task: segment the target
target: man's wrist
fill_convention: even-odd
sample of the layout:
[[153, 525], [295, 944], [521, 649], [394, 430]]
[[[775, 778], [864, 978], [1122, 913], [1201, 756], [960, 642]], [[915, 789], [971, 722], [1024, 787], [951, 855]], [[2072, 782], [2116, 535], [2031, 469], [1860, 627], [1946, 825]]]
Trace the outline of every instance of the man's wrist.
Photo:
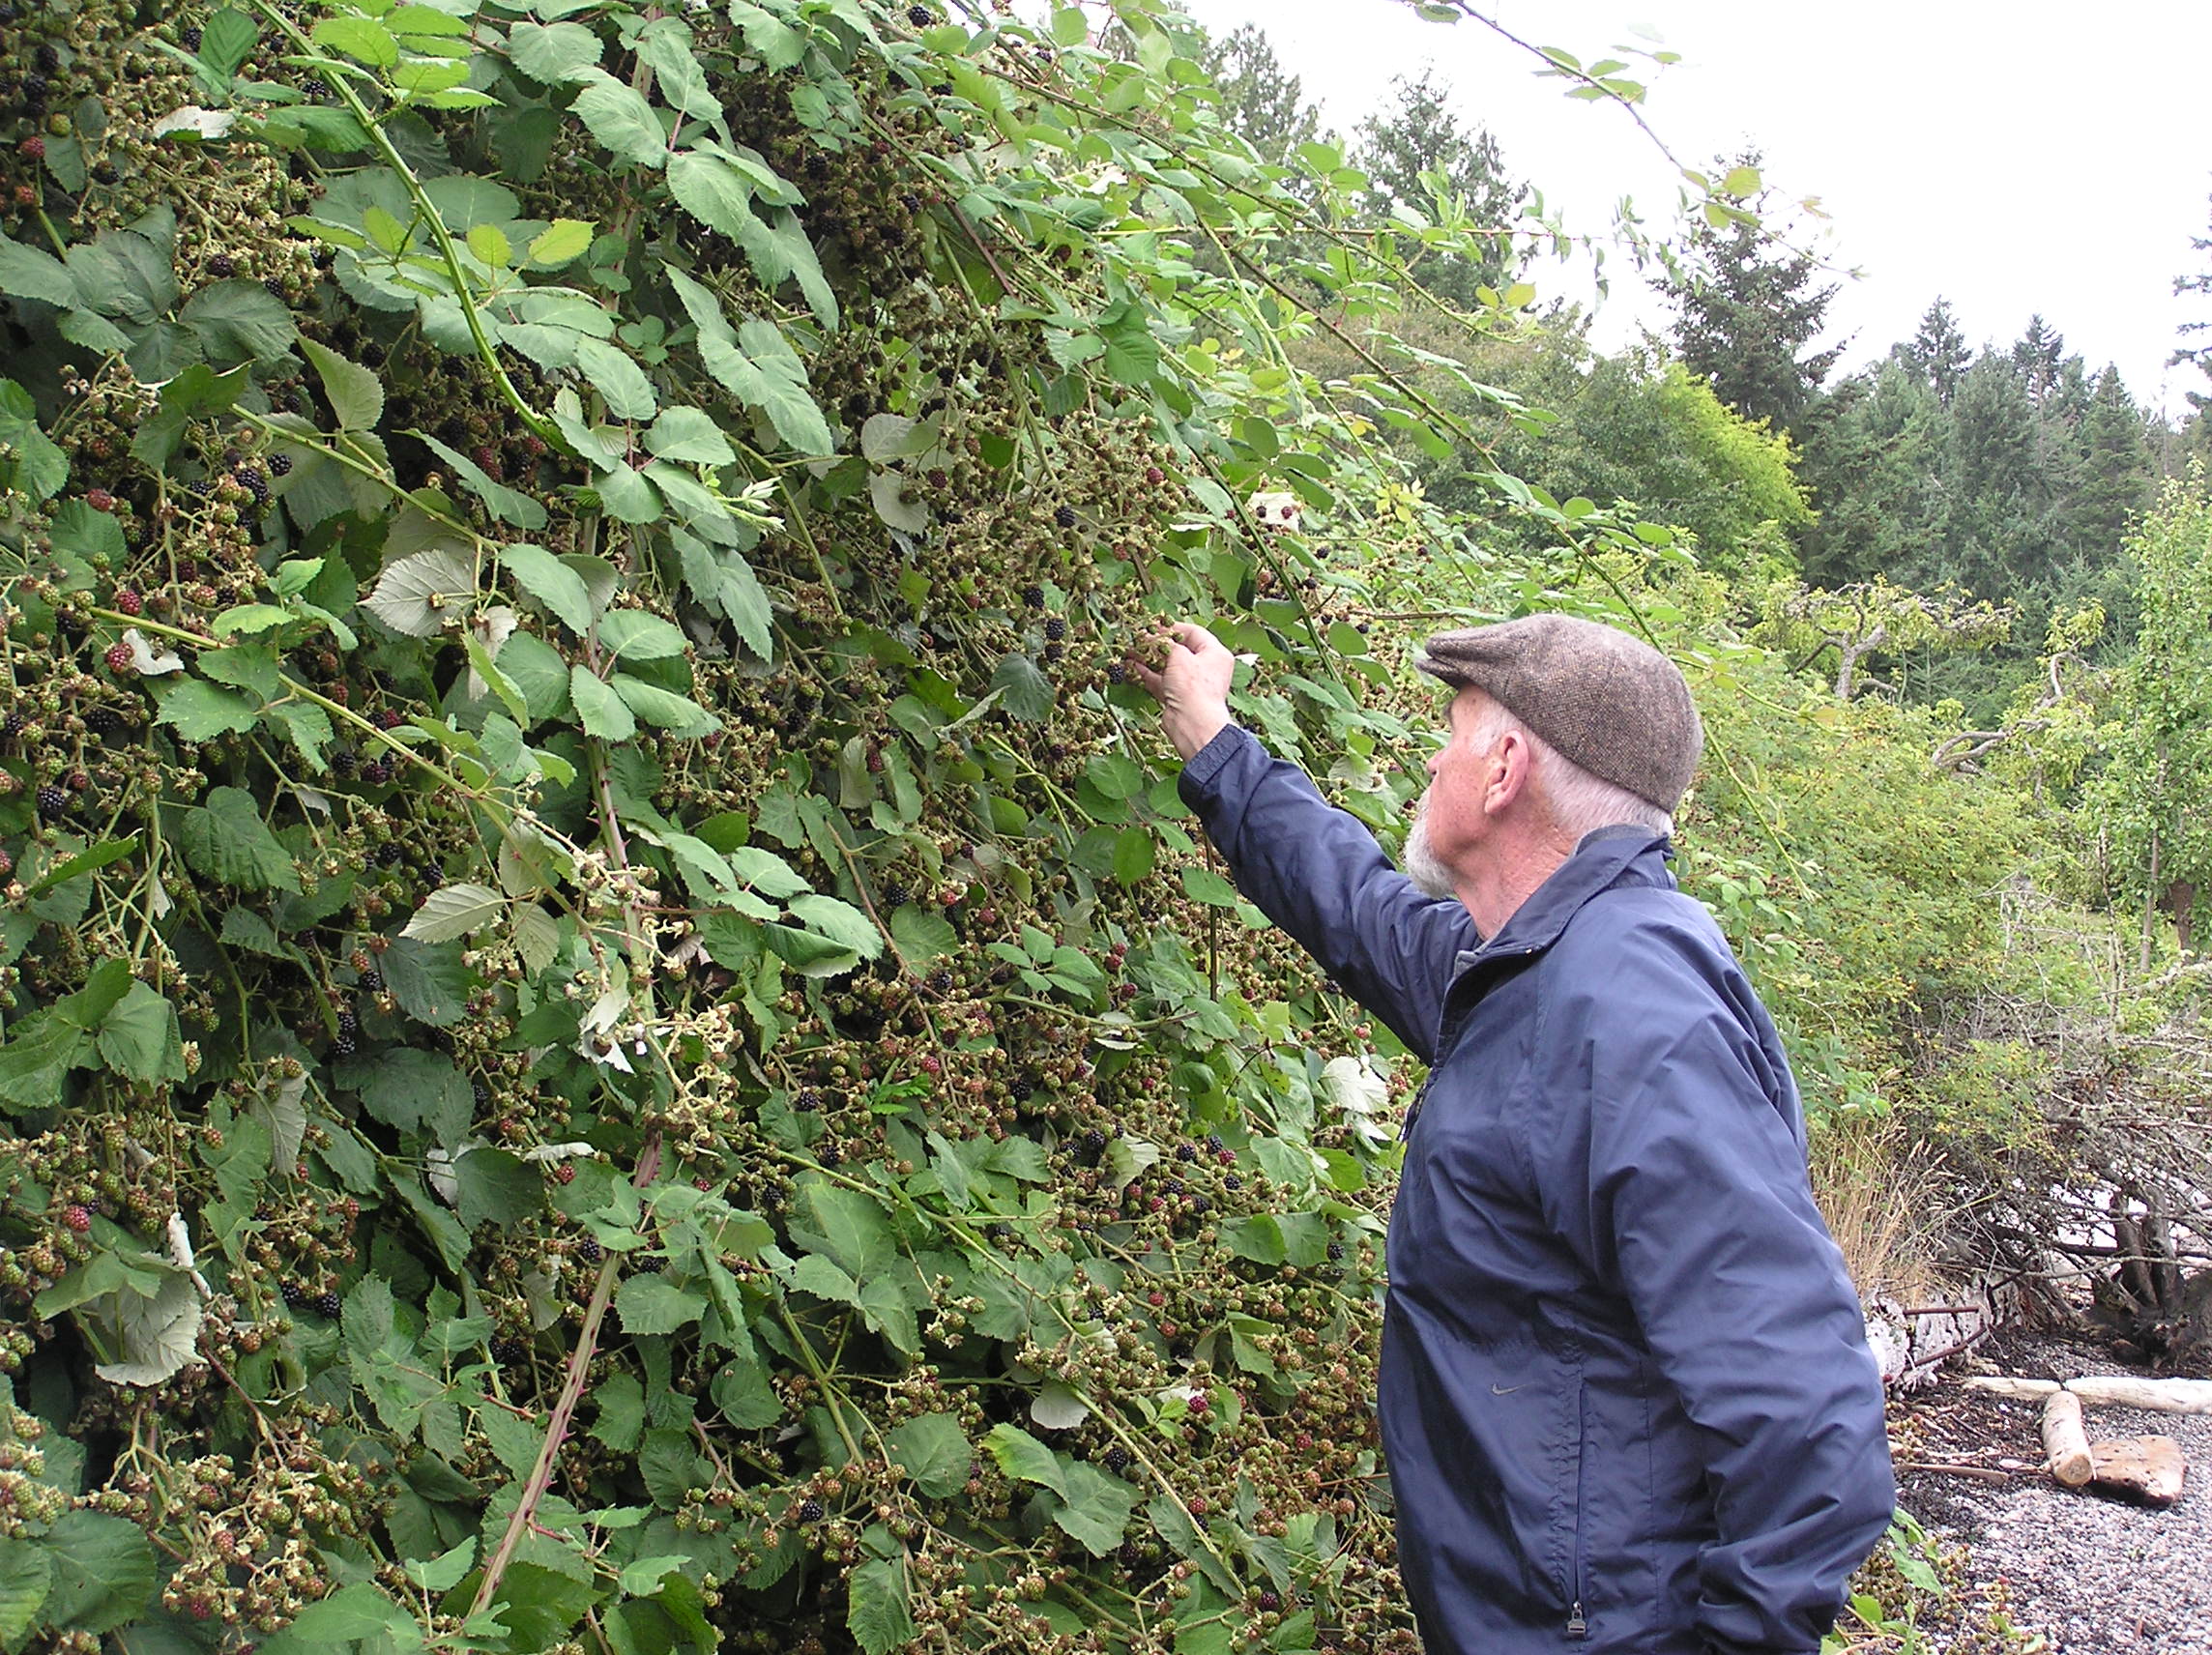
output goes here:
[[1211, 742], [1216, 736], [1233, 722], [1226, 705], [1214, 709], [1179, 715], [1166, 721], [1166, 732], [1181, 758], [1187, 763]]

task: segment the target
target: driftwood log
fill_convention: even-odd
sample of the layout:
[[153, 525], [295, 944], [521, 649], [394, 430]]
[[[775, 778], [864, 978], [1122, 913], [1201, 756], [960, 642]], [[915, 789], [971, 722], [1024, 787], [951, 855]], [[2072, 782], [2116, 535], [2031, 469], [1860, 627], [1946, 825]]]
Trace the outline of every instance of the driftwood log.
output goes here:
[[2068, 1487], [2083, 1487], [2096, 1473], [2096, 1466], [2082, 1422], [2081, 1400], [2069, 1390], [2055, 1390], [2045, 1400], [2041, 1419], [2042, 1439], [2048, 1465], [2054, 1478]]
[[2043, 1400], [2061, 1390], [2075, 1394], [2084, 1406], [2123, 1406], [2146, 1410], [2187, 1414], [2212, 1413], [2212, 1380], [2178, 1379], [2148, 1379], [2132, 1376], [2087, 1376], [2063, 1382], [2003, 1376], [1971, 1376], [1965, 1380], [1965, 1386], [2013, 1400]]
[[2097, 1442], [2089, 1450], [2094, 1463], [2094, 1483], [2097, 1488], [2121, 1493], [2154, 1506], [2168, 1507], [2177, 1502], [2183, 1491], [2186, 1464], [2180, 1444], [2170, 1437], [2152, 1436]]

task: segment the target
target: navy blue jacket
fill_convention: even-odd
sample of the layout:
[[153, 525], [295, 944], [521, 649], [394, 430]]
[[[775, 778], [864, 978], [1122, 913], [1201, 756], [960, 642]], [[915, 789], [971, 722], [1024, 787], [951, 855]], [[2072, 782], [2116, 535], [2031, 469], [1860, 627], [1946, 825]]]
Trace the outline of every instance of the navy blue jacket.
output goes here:
[[1305, 775], [1232, 726], [1188, 764], [1180, 785], [1246, 894], [1433, 1069], [1413, 1113], [1390, 1230], [1379, 1409], [1397, 1512], [1402, 1574], [1430, 1654], [1732, 1655], [1816, 1650], [1842, 1604], [1848, 1578], [1887, 1527], [1894, 1495], [1878, 1379], [1856, 1294], [1809, 1193], [1801, 1106], [1772, 1023], [1705, 911], [1674, 888], [1661, 835], [1626, 827], [1597, 831], [1485, 943], [1459, 902], [1428, 899], [1391, 866], [1363, 824], [1323, 801]]

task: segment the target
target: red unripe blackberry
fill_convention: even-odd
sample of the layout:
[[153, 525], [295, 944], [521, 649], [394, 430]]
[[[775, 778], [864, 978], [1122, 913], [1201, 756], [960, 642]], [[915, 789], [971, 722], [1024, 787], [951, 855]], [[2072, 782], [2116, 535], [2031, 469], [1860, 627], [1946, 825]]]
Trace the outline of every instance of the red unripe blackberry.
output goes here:
[[125, 588], [116, 590], [113, 598], [113, 606], [121, 613], [132, 618], [141, 616], [144, 609], [143, 595], [133, 589]]
[[1157, 466], [1148, 467], [1145, 476], [1146, 483], [1155, 486], [1164, 481], [1165, 476], [1164, 472]]
[[72, 1232], [83, 1234], [91, 1230], [92, 1216], [88, 1208], [81, 1205], [73, 1205], [66, 1209], [63, 1221]]
[[112, 511], [116, 504], [114, 496], [106, 489], [100, 487], [94, 487], [87, 490], [85, 497], [86, 503], [95, 509], [104, 512]]
[[118, 641], [105, 652], [105, 661], [111, 671], [118, 674], [124, 674], [133, 670], [134, 658], [130, 644]]
[[21, 154], [27, 159], [33, 160], [43, 160], [46, 153], [46, 144], [44, 136], [35, 134], [23, 139], [19, 147]]
[[576, 1170], [572, 1162], [563, 1161], [556, 1166], [553, 1173], [554, 1182], [564, 1186], [572, 1183], [576, 1176]]

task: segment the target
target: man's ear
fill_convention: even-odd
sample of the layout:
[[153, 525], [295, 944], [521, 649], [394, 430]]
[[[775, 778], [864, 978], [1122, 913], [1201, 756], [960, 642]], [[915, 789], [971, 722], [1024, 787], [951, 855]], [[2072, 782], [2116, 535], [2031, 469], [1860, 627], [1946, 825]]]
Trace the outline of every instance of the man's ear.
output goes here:
[[1483, 796], [1483, 807], [1486, 814], [1496, 816], [1509, 809], [1524, 794], [1529, 785], [1534, 756], [1526, 738], [1517, 730], [1508, 729], [1501, 738]]

